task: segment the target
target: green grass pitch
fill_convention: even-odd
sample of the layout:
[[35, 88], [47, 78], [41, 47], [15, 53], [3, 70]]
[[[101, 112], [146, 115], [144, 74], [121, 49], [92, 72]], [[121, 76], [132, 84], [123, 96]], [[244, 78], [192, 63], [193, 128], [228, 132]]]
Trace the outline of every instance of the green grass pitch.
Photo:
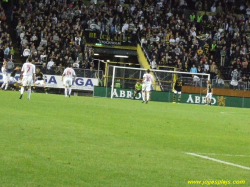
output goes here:
[[246, 180], [244, 185], [225, 185], [229, 186], [250, 186], [250, 170], [245, 169], [189, 155], [185, 152], [195, 153], [250, 168], [250, 109], [195, 105], [152, 102], [143, 105], [141, 101], [85, 97], [76, 97], [66, 98], [62, 95], [50, 95], [34, 93], [31, 97], [32, 101], [27, 100], [27, 92], [21, 101], [18, 92], [8, 92], [0, 91], [0, 187], [9, 187], [96, 187], [175, 187], [202, 186], [188, 183], [189, 180]]

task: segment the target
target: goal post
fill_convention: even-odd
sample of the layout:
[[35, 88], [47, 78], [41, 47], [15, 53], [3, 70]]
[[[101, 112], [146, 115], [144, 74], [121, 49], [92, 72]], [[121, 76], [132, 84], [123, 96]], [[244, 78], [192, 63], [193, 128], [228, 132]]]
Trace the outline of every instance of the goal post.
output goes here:
[[[206, 80], [210, 80], [210, 74], [204, 73], [194, 73], [177, 71], [167, 70], [162, 70], [150, 69], [151, 73], [154, 77], [154, 81], [152, 84], [152, 90], [163, 91], [168, 92], [166, 91], [172, 92], [173, 88], [173, 83], [175, 80], [177, 76], [181, 76], [185, 85], [187, 85], [199, 87], [205, 86], [205, 84]], [[144, 73], [146, 73], [147, 69], [143, 68], [128, 67], [120, 66], [109, 66], [109, 71], [107, 79], [108, 81], [107, 87], [109, 84], [111, 88], [111, 92], [110, 97], [114, 99], [114, 89], [116, 88], [133, 90], [135, 85], [137, 81], [142, 81]], [[193, 85], [194, 83], [194, 78], [191, 76], [194, 75], [198, 76], [200, 80], [197, 85]], [[157, 90], [157, 87], [161, 88], [159, 89], [161, 90]], [[200, 94], [202, 94], [202, 91], [200, 91]], [[108, 82], [111, 81], [111, 83]]]

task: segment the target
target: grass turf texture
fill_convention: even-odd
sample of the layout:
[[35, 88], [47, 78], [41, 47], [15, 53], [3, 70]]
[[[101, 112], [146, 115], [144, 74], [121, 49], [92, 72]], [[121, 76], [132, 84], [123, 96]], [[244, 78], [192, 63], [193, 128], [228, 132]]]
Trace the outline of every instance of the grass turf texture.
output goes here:
[[[6, 92], [0, 91], [1, 112], [0, 127], [0, 186], [9, 187], [9, 186], [28, 187], [38, 186], [42, 187], [85, 186], [106, 186], [110, 187], [125, 186], [131, 187], [138, 186], [160, 186], [175, 187], [200, 186], [187, 184], [188, 180], [246, 180], [245, 185], [235, 185], [239, 186], [250, 186], [250, 171], [188, 155], [184, 152], [201, 153], [215, 153], [219, 155], [205, 155], [210, 157], [250, 167], [250, 123], [250, 110], [246, 109], [209, 106], [152, 102], [143, 105], [140, 101], [129, 100], [81, 97], [66, 98], [62, 95], [32, 94], [31, 101], [26, 99], [28, 93], [25, 93], [23, 99], [19, 100], [19, 92]], [[248, 157], [224, 156], [219, 154], [248, 155]]]

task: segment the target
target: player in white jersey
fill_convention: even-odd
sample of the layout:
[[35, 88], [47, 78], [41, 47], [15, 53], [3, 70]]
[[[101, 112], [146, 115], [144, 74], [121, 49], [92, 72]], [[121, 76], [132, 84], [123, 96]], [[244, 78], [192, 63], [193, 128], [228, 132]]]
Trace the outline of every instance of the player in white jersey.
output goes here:
[[20, 78], [22, 81], [21, 94], [19, 98], [20, 99], [22, 99], [23, 94], [24, 90], [24, 87], [28, 87], [28, 98], [30, 101], [31, 91], [31, 86], [32, 86], [35, 79], [36, 79], [35, 74], [36, 73], [35, 70], [35, 65], [31, 63], [33, 58], [29, 57], [27, 62], [24, 63], [22, 67], [21, 72]]
[[72, 65], [70, 63], [67, 68], [64, 71], [62, 76], [62, 80], [63, 84], [65, 87], [65, 97], [71, 96], [71, 89], [72, 91], [71, 87], [75, 78], [76, 78], [76, 75], [74, 69], [72, 69]]
[[[1, 89], [7, 90], [8, 84], [8, 78], [7, 67], [7, 63], [5, 59], [4, 60], [3, 65], [1, 69], [3, 76], [3, 83], [1, 87]], [[5, 89], [4, 87], [5, 85]]]
[[145, 101], [145, 94], [146, 92], [146, 104], [148, 103], [150, 95], [151, 87], [153, 80], [154, 80], [152, 74], [151, 76], [150, 71], [149, 68], [143, 76], [143, 80], [142, 91], [142, 99], [143, 99], [142, 103], [144, 103]]

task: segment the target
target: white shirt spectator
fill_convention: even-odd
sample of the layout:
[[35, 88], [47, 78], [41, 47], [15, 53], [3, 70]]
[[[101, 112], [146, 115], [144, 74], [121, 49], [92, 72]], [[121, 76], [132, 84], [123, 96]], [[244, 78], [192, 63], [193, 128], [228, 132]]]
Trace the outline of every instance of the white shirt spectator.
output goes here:
[[171, 38], [173, 39], [170, 39], [169, 41], [171, 45], [175, 45], [175, 41], [176, 43], [175, 39]]
[[214, 4], [211, 8], [211, 12], [214, 12], [215, 14], [216, 10], [216, 6]]
[[76, 62], [73, 63], [73, 68], [79, 68], [79, 64], [77, 60]]
[[180, 42], [180, 38], [178, 37], [175, 39], [176, 43], [179, 43]]
[[246, 14], [249, 15], [250, 15], [250, 8], [249, 6], [246, 10]]
[[245, 9], [245, 6], [243, 5], [241, 5], [240, 8], [241, 11]]
[[22, 40], [24, 38], [25, 34], [24, 30], [23, 32], [22, 30], [20, 34], [20, 39]]
[[14, 63], [11, 58], [7, 63], [7, 69], [10, 70], [14, 68]]
[[23, 54], [24, 57], [30, 56], [31, 54], [30, 50], [31, 49], [28, 48], [24, 49]]
[[125, 23], [122, 27], [122, 33], [126, 33], [124, 32], [127, 31], [129, 27], [128, 23]]
[[40, 60], [43, 61], [43, 59], [47, 57], [47, 55], [43, 54], [40, 55]]
[[190, 34], [194, 37], [196, 37], [196, 32], [193, 28], [191, 31], [190, 29]]
[[208, 18], [210, 21], [214, 18], [213, 17], [212, 15], [209, 15]]
[[28, 41], [25, 36], [21, 41], [22, 42], [20, 42], [23, 47], [25, 44], [28, 44]]
[[200, 81], [200, 78], [198, 76], [194, 75], [193, 77], [193, 81], [196, 82]]
[[204, 70], [210, 71], [209, 70], [209, 64], [205, 63], [204, 66]]
[[52, 58], [48, 63], [47, 65], [47, 69], [50, 70], [53, 65], [54, 67], [54, 62]]
[[170, 17], [172, 16], [172, 13], [170, 12], [166, 14]]
[[139, 23], [140, 30], [142, 30], [144, 28], [142, 23]]
[[57, 24], [58, 20], [56, 16], [55, 15], [52, 19], [54, 20], [55, 24]]
[[75, 37], [75, 43], [78, 45], [80, 45], [81, 41], [81, 37], [79, 36], [80, 37]]
[[184, 1], [186, 0], [180, 0], [179, 2], [179, 6], [187, 5], [188, 4]]
[[60, 41], [59, 40], [59, 38], [57, 34], [53, 35], [53, 40], [56, 42]]
[[236, 79], [232, 79], [234, 80], [231, 80], [230, 84], [233, 86], [237, 86], [238, 85], [238, 81]]
[[157, 68], [157, 64], [155, 60], [152, 60], [150, 64], [152, 69], [156, 69]]
[[147, 40], [143, 37], [141, 40], [141, 48], [142, 46], [142, 45], [147, 43]]
[[118, 7], [117, 5], [117, 10], [118, 12], [122, 12], [123, 8], [120, 4]]
[[31, 38], [32, 41], [36, 41], [38, 39], [36, 35], [33, 35]]

